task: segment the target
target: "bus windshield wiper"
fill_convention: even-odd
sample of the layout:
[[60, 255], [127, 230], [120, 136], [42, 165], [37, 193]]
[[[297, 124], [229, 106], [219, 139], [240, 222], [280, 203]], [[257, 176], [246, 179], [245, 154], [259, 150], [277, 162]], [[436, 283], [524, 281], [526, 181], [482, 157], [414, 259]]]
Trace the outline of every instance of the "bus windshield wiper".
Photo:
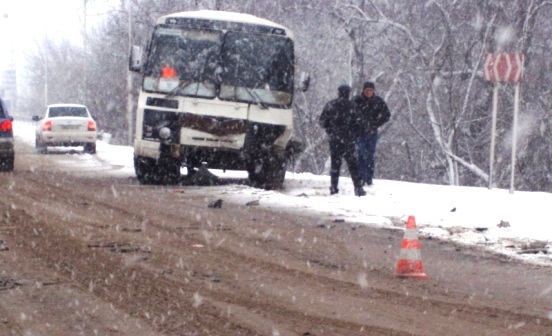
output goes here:
[[201, 71], [198, 76], [198, 78], [196, 78], [198, 83], [197, 83], [195, 95], [197, 96], [199, 91], [199, 83], [203, 83], [205, 80], [205, 70], [207, 66], [207, 64], [209, 60], [209, 56], [208, 54], [205, 58], [205, 60], [202, 65]]
[[255, 104], [259, 105], [262, 109], [268, 109], [268, 108], [267, 104], [263, 101], [256, 91], [249, 89], [251, 88], [243, 87], [246, 91], [253, 99]]
[[172, 98], [177, 95], [180, 91], [190, 84], [191, 84], [191, 81], [186, 80], [182, 80], [178, 85], [178, 86], [171, 90], [165, 97], [166, 98]]

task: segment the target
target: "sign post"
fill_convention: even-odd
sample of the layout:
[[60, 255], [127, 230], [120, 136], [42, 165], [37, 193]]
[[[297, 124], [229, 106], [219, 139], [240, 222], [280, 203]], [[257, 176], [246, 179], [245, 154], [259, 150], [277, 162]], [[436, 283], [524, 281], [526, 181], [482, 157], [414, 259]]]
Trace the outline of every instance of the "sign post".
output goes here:
[[495, 154], [495, 146], [497, 117], [498, 101], [499, 82], [494, 82], [493, 96], [492, 119], [491, 139], [490, 158], [488, 189], [492, 189], [493, 177], [493, 170]]
[[510, 194], [514, 194], [514, 179], [515, 173], [514, 175], [516, 161], [516, 157], [515, 152], [516, 154], [517, 136], [517, 122], [519, 113], [520, 95], [520, 82], [517, 82], [515, 87], [514, 106], [513, 128], [512, 133], [512, 148], [511, 161], [512, 169], [510, 185]]
[[484, 71], [485, 79], [495, 83], [493, 94], [492, 128], [491, 133], [490, 165], [489, 172], [489, 189], [492, 189], [493, 170], [495, 151], [495, 142], [496, 124], [498, 104], [498, 96], [499, 82], [506, 82], [515, 83], [514, 110], [514, 114], [512, 130], [511, 178], [510, 185], [510, 193], [514, 193], [514, 182], [516, 158], [515, 155], [516, 151], [517, 133], [517, 121], [519, 112], [520, 96], [520, 87], [524, 72], [524, 55], [519, 53], [512, 53], [508, 54], [501, 53], [497, 54], [485, 54]]

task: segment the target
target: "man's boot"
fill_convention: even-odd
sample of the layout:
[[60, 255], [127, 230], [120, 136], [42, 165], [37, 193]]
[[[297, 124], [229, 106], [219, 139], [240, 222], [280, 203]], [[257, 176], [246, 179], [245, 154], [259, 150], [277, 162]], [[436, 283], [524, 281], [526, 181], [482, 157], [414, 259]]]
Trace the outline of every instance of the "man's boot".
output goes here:
[[339, 193], [339, 191], [337, 187], [332, 186], [331, 188], [330, 186], [330, 195], [333, 195]]
[[361, 197], [366, 195], [366, 193], [362, 187], [357, 187], [354, 192], [355, 194], [355, 196]]

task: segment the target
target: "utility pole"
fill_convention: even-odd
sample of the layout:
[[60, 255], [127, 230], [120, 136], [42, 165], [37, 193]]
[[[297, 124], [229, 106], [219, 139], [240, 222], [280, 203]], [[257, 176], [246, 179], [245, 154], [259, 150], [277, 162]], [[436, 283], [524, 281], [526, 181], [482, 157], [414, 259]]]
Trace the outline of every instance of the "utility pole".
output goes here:
[[83, 59], [83, 104], [86, 105], [87, 101], [87, 0], [82, 0], [84, 1], [83, 6], [83, 48], [84, 52]]
[[49, 101], [48, 96], [48, 57], [47, 53], [49, 48], [48, 32], [48, 28], [46, 25], [45, 30], [45, 35], [43, 45], [46, 47], [42, 48], [41, 47], [43, 61], [44, 71], [44, 103], [45, 107], [48, 106]]
[[44, 57], [44, 100], [45, 106], [48, 106], [48, 62], [47, 57]]
[[[128, 131], [127, 129], [128, 135], [128, 144], [132, 146], [133, 144], [133, 107], [132, 84], [132, 73], [129, 68], [127, 71], [127, 117]], [[129, 0], [128, 3], [128, 53], [132, 52], [132, 2]]]

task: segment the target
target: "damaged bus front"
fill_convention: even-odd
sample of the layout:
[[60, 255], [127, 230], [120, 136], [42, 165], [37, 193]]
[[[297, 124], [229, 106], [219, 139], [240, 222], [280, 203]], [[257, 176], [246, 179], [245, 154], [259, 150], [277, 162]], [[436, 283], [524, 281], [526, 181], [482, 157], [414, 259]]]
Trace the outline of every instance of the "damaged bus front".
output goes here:
[[[179, 180], [181, 167], [185, 166], [189, 174], [193, 174], [200, 165], [206, 164], [208, 168], [246, 170], [253, 185], [267, 189], [282, 188], [288, 160], [300, 147], [292, 139], [293, 130], [294, 58], [293, 34], [286, 28], [269, 21], [245, 14], [214, 11], [197, 11], [177, 13], [161, 17], [158, 21], [148, 47], [146, 61], [142, 65], [140, 48], [134, 47], [131, 56], [130, 70], [141, 72], [143, 76], [137, 109], [135, 141], [135, 171], [140, 182], [158, 184], [174, 183]], [[308, 76], [302, 76], [300, 86], [303, 91], [308, 88]]]

